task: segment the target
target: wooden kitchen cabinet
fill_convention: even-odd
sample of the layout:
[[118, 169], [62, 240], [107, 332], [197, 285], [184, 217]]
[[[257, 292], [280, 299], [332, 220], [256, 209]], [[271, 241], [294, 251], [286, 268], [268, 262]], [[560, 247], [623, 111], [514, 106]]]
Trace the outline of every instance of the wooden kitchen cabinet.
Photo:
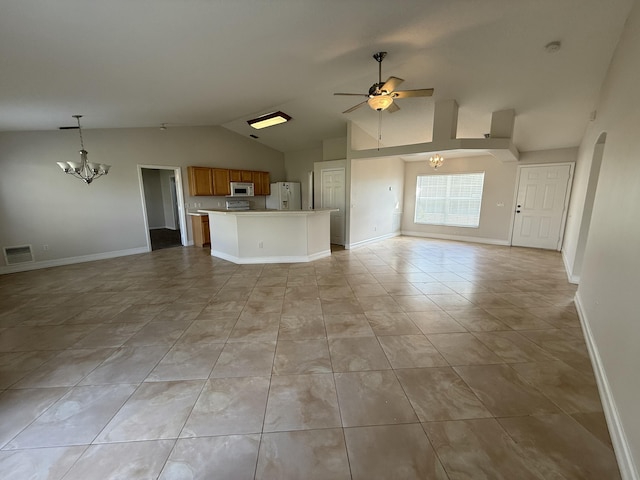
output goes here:
[[254, 195], [270, 195], [270, 179], [269, 172], [255, 171], [252, 174], [252, 181], [254, 184]]
[[210, 235], [209, 218], [207, 214], [203, 216], [191, 216], [192, 220], [192, 224], [194, 239], [194, 245], [199, 247], [210, 246], [211, 244], [210, 239]]
[[212, 169], [208, 167], [195, 167], [191, 166], [187, 168], [188, 172], [189, 190], [191, 196], [213, 196], [214, 192], [212, 172]]
[[189, 183], [189, 192], [191, 196], [224, 196], [231, 195], [230, 182], [249, 182], [254, 184], [254, 195], [270, 195], [270, 176], [269, 172], [263, 171], [256, 171], [189, 166], [187, 167]]
[[246, 170], [230, 170], [230, 182], [246, 182], [253, 183], [253, 172]]
[[226, 169], [222, 169], [212, 168], [213, 186], [213, 195], [218, 196], [231, 195], [230, 184], [230, 171]]
[[240, 170], [231, 170], [229, 171], [230, 177], [230, 181], [233, 182], [241, 182], [242, 180], [242, 171]]

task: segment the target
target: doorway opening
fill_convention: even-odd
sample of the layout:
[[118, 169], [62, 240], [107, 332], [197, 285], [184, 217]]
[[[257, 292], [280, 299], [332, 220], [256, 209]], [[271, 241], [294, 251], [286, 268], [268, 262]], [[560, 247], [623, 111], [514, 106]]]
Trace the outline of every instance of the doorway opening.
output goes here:
[[138, 169], [148, 250], [150, 251], [186, 245], [186, 221], [185, 223], [180, 167], [153, 166], [139, 165]]

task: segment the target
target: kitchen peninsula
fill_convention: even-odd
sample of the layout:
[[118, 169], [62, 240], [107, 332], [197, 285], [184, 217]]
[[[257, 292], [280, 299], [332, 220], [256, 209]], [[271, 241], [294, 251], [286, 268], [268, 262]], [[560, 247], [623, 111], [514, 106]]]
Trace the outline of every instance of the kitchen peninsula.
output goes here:
[[308, 262], [325, 257], [330, 256], [330, 213], [332, 209], [286, 211], [278, 210], [258, 210], [230, 211], [211, 209], [202, 209], [197, 212], [208, 213], [211, 243], [211, 255], [238, 264], [275, 263], [287, 263]]

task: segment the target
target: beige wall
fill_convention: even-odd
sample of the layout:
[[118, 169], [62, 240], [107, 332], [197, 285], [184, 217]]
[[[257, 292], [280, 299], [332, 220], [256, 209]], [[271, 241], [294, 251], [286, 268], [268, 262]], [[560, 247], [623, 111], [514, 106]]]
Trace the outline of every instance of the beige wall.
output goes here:
[[[191, 206], [198, 201], [205, 208], [225, 199], [213, 197], [189, 197], [188, 192], [186, 166], [195, 165], [270, 171], [272, 178], [284, 178], [284, 154], [220, 127], [183, 127], [161, 131], [156, 128], [87, 130], [83, 134], [90, 161], [112, 164], [111, 173], [88, 186], [80, 181], [62, 173], [56, 161], [77, 160], [79, 145], [77, 131], [15, 132], [0, 133], [0, 247], [32, 244], [36, 262], [62, 263], [66, 260], [82, 257], [90, 259], [103, 255], [133, 252], [146, 249], [146, 227], [143, 217], [142, 198], [138, 178], [137, 165], [178, 166], [182, 168], [185, 202]], [[0, 269], [4, 264], [4, 258], [0, 257]], [[265, 202], [256, 196], [256, 202]], [[192, 238], [188, 223], [188, 236]]]
[[163, 196], [160, 170], [147, 169], [143, 169], [142, 172], [148, 225], [150, 229], [165, 228], [165, 212], [163, 202]]
[[404, 163], [400, 158], [384, 158], [380, 159], [351, 160], [351, 203], [350, 246], [400, 233], [400, 219], [403, 207]]
[[[482, 156], [459, 158], [445, 158], [444, 164], [435, 172], [425, 161], [417, 162], [407, 162], [405, 170], [405, 192], [404, 201], [405, 207], [402, 219], [402, 230], [404, 234], [477, 241], [499, 244], [509, 244], [512, 221], [513, 207], [517, 170], [517, 164], [513, 162], [503, 162], [491, 156]], [[485, 172], [482, 206], [481, 207], [480, 224], [478, 228], [454, 227], [418, 224], [414, 223], [417, 177], [421, 175], [481, 172]]]
[[[504, 162], [488, 155], [454, 158], [447, 158], [445, 151], [445, 163], [435, 171], [424, 161], [406, 163], [405, 174], [404, 212], [402, 218], [402, 230], [403, 234], [508, 245], [510, 244], [513, 220], [514, 202], [517, 185], [518, 165], [576, 162], [577, 147], [540, 151], [522, 152], [519, 162]], [[479, 228], [455, 227], [414, 224], [417, 175], [469, 173], [485, 171], [480, 223]]]
[[[595, 121], [590, 123], [580, 147], [579, 162], [584, 168], [580, 178], [576, 177], [584, 191], [598, 137], [605, 131], [606, 139], [577, 295], [577, 304], [585, 326], [585, 332], [595, 354], [596, 372], [601, 378], [602, 393], [624, 478], [638, 478], [637, 466], [640, 462], [640, 416], [638, 412], [640, 397], [640, 384], [637, 380], [640, 361], [640, 316], [638, 302], [640, 287], [640, 223], [639, 219], [640, 191], [640, 137], [637, 132], [640, 121], [640, 90], [636, 87], [640, 74], [640, 5], [636, 3], [628, 19], [601, 92]], [[571, 238], [576, 238], [579, 225], [571, 223]]]
[[285, 153], [285, 171], [286, 181], [301, 182], [301, 188], [302, 210], [310, 209], [310, 196], [312, 188], [309, 183], [309, 172], [314, 172], [314, 163], [322, 160], [322, 148], [307, 150]]

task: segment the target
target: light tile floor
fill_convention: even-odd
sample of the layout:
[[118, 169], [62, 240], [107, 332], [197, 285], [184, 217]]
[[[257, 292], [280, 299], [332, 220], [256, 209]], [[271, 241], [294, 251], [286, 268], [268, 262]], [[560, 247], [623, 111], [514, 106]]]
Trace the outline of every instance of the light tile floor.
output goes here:
[[331, 257], [308, 264], [239, 266], [210, 257], [207, 250], [193, 247], [161, 250], [148, 254], [2, 276], [0, 280], [0, 477], [10, 479], [332, 479], [611, 479], [620, 478], [573, 299], [576, 287], [567, 283], [560, 255], [555, 252], [399, 237], [356, 249], [335, 251]]

